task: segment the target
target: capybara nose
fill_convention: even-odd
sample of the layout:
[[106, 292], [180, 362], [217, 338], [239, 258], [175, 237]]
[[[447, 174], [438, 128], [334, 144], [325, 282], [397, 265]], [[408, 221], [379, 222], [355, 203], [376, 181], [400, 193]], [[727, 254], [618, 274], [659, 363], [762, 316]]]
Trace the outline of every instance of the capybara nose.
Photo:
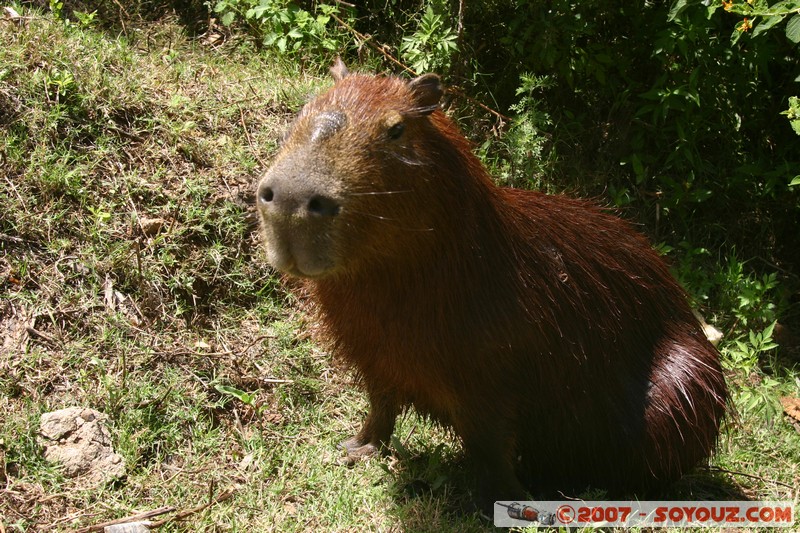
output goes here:
[[274, 191], [272, 187], [266, 183], [262, 182], [259, 186], [257, 194], [258, 200], [260, 204], [264, 206], [271, 205], [274, 199]]
[[288, 216], [294, 215], [302, 217], [333, 217], [339, 214], [341, 207], [337, 200], [324, 194], [311, 190], [306, 190], [302, 187], [298, 188], [283, 187], [264, 180], [259, 186], [257, 194], [260, 209]]
[[338, 202], [332, 198], [322, 195], [317, 194], [310, 197], [306, 205], [306, 211], [312, 215], [324, 217], [332, 217], [337, 215], [340, 211], [340, 206]]

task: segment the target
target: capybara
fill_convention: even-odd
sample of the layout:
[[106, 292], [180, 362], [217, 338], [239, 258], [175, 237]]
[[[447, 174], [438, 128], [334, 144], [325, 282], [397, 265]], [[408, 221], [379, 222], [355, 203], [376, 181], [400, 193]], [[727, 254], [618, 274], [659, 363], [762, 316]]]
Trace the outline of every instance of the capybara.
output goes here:
[[332, 69], [335, 86], [304, 106], [257, 189], [257, 199], [268, 261], [278, 270], [301, 279], [302, 288], [317, 315], [321, 337], [329, 341], [331, 350], [354, 368], [369, 395], [370, 411], [359, 433], [343, 443], [351, 459], [375, 453], [390, 440], [398, 414], [409, 406], [454, 430], [475, 466], [480, 507], [490, 511], [493, 501], [526, 499], [526, 489], [535, 494], [602, 488], [613, 494], [641, 494], [682, 475], [712, 453], [728, 398], [717, 351], [704, 336], [683, 291], [657, 253], [630, 224], [585, 200], [496, 186], [453, 122], [437, 107], [444, 90], [438, 76], [430, 73], [411, 80], [353, 74], [339, 61]]

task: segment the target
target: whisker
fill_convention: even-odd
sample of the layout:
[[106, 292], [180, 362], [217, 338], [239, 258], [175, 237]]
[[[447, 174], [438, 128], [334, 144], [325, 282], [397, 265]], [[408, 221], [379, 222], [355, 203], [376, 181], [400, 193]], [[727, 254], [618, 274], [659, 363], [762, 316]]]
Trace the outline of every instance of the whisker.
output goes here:
[[400, 229], [404, 231], [423, 232], [434, 231], [434, 228], [412, 228], [391, 224], [391, 222], [399, 222], [399, 220], [397, 219], [360, 211], [354, 210], [349, 210], [351, 213], [364, 216], [375, 219], [388, 224], [397, 229]]
[[409, 190], [384, 191], [379, 191], [357, 192], [352, 192], [348, 193], [348, 196], [357, 196], [380, 195], [389, 195], [405, 193], [410, 193], [414, 191], [409, 189]]
[[377, 152], [399, 161], [404, 164], [411, 166], [422, 166], [426, 165], [426, 161], [419, 159], [413, 159], [397, 152], [391, 150], [381, 149]]

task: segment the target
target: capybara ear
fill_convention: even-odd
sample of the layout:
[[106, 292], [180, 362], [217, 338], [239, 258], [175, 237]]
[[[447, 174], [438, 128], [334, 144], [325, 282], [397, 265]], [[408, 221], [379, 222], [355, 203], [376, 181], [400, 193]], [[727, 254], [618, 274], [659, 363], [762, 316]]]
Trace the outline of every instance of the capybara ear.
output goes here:
[[335, 81], [338, 82], [349, 75], [350, 73], [346, 66], [342, 60], [338, 55], [333, 64], [330, 68], [330, 72]]
[[441, 80], [437, 74], [426, 74], [413, 79], [409, 83], [409, 88], [411, 89], [416, 107], [415, 111], [421, 115], [427, 115], [435, 111], [443, 94], [444, 90]]

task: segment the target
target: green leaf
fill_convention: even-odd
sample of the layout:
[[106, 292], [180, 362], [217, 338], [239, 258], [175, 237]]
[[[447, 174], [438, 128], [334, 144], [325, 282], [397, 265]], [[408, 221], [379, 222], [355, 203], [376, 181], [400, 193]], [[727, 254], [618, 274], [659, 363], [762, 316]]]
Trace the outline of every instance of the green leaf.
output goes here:
[[445, 474], [440, 474], [431, 484], [431, 490], [434, 491], [438, 490], [444, 483], [448, 478], [449, 477]]
[[643, 183], [645, 179], [645, 171], [640, 157], [636, 154], [634, 154], [631, 159], [632, 166], [635, 174], [637, 184]]
[[236, 388], [230, 386], [222, 385], [215, 385], [215, 389], [219, 392], [233, 397], [237, 399], [246, 404], [250, 404], [253, 402], [254, 396]]
[[230, 11], [226, 13], [221, 17], [221, 21], [224, 26], [230, 26], [233, 22], [235, 18], [235, 13]]
[[731, 45], [735, 45], [741, 38], [744, 32], [737, 30], [739, 29], [734, 29], [731, 35]]
[[254, 16], [258, 19], [262, 19], [266, 18], [268, 14], [269, 6], [265, 6], [261, 5], [263, 6], [257, 6], [252, 9], [253, 15]]
[[267, 33], [264, 37], [263, 44], [266, 46], [272, 46], [280, 36], [279, 34], [274, 32], [269, 32], [271, 33]]
[[764, 10], [768, 9], [769, 7], [768, 3], [764, 0], [756, 0], [752, 1], [748, 1], [748, 2], [756, 13], [757, 14]]
[[800, 175], [798, 175], [793, 178], [789, 184], [789, 187], [793, 187], [800, 186]]
[[749, 349], [748, 345], [744, 343], [745, 342], [739, 340], [735, 340], [735, 342], [741, 352], [746, 354], [749, 350]]
[[768, 339], [772, 337], [774, 329], [778, 321], [774, 321], [770, 324], [763, 330], [762, 335], [763, 339]]
[[672, 5], [668, 16], [668, 20], [672, 21], [680, 15], [688, 6], [688, 0], [676, 0]]
[[800, 14], [796, 14], [795, 16], [791, 18], [787, 24], [786, 29], [786, 37], [791, 41], [795, 43], [800, 43]]
[[768, 12], [774, 14], [780, 14], [784, 15], [789, 14], [796, 11], [800, 8], [800, 1], [796, 0], [785, 0], [775, 4], [769, 8]]
[[786, 17], [783, 15], [778, 15], [776, 16], [768, 16], [753, 29], [752, 36], [754, 37], [767, 30], [783, 20]]
[[405, 447], [400, 439], [393, 435], [390, 439], [391, 444], [401, 459], [410, 459], [412, 456], [411, 452]]

